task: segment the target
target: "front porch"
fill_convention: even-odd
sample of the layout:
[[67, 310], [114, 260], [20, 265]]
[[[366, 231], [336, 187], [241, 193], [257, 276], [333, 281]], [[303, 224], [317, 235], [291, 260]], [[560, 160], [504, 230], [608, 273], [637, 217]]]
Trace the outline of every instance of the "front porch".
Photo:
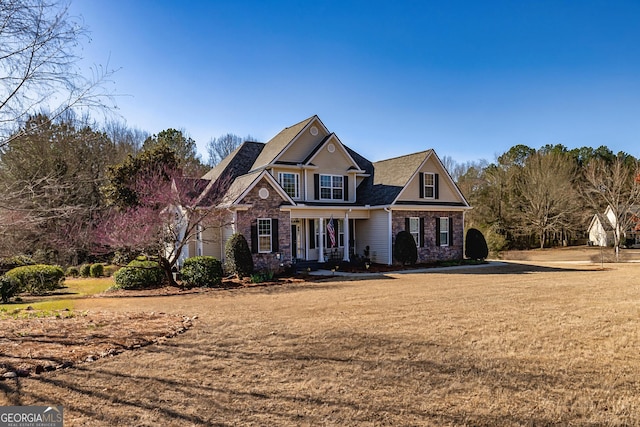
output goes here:
[[334, 209], [323, 211], [317, 209], [309, 210], [303, 209], [291, 210], [291, 246], [292, 262], [311, 261], [319, 263], [348, 261], [355, 255], [363, 252], [366, 247], [360, 247], [357, 236], [359, 225], [368, 218], [368, 212], [363, 210], [355, 211], [351, 209]]

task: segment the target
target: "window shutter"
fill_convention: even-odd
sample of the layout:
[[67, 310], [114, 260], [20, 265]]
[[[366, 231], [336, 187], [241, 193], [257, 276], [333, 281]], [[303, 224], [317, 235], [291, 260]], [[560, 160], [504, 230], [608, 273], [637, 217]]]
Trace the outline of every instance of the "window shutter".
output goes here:
[[257, 221], [253, 220], [251, 224], [251, 250], [253, 254], [258, 253], [258, 236]]
[[314, 198], [315, 200], [319, 200], [320, 186], [320, 178], [319, 174], [314, 174]]
[[312, 218], [309, 221], [309, 249], [315, 249], [316, 245], [315, 236], [315, 222]]
[[424, 217], [420, 217], [420, 247], [425, 247], [425, 221]]
[[421, 199], [424, 198], [424, 175], [421, 171], [419, 174], [419, 196]]
[[453, 218], [451, 217], [449, 217], [449, 240], [448, 244], [451, 246], [453, 246]]
[[435, 199], [439, 199], [439, 174], [435, 173], [437, 174], [434, 174], [434, 197]]
[[440, 238], [440, 218], [438, 217], [439, 218], [435, 218], [436, 226], [435, 234], [436, 236], [436, 246], [440, 246], [441, 245]]
[[271, 232], [272, 236], [271, 241], [272, 245], [272, 252], [279, 252], [279, 236], [278, 219], [271, 219]]
[[410, 232], [410, 218], [405, 218], [405, 231]]
[[349, 178], [348, 176], [344, 176], [343, 188], [343, 192], [344, 200], [347, 201], [349, 200]]

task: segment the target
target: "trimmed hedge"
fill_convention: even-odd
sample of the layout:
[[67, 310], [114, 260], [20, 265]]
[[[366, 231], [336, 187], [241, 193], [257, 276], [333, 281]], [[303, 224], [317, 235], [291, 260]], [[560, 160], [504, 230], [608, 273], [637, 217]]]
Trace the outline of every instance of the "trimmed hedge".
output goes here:
[[153, 261], [144, 261], [134, 260], [124, 267], [120, 269], [114, 274], [115, 288], [120, 289], [138, 289], [156, 287], [162, 284], [164, 278], [164, 274], [158, 263]]
[[470, 228], [467, 232], [465, 244], [465, 255], [469, 258], [475, 260], [483, 260], [487, 258], [489, 252], [487, 243], [485, 238], [481, 231], [474, 228]]
[[77, 267], [71, 266], [69, 267], [68, 267], [65, 273], [67, 277], [71, 277], [76, 278], [80, 275], [79, 269]]
[[213, 256], [198, 256], [186, 259], [180, 273], [181, 271], [182, 280], [185, 286], [190, 287], [200, 286], [205, 287], [217, 287], [221, 285], [222, 281], [223, 271], [221, 262]]
[[90, 273], [91, 265], [89, 264], [83, 264], [82, 266], [81, 264], [79, 271], [80, 271], [80, 275], [85, 278], [90, 277]]
[[14, 268], [24, 266], [37, 264], [33, 260], [33, 259], [28, 256], [22, 255], [18, 255], [10, 257], [0, 258], [0, 274], [3, 274]]
[[102, 264], [96, 263], [97, 264], [92, 264], [90, 267], [90, 277], [96, 278], [101, 277], [103, 276], [104, 272], [104, 267]]
[[27, 266], [17, 267], [7, 272], [5, 276], [16, 282], [19, 287], [19, 292], [25, 292], [33, 294], [41, 294], [49, 292], [59, 288], [64, 279], [65, 275], [63, 270], [60, 266], [56, 266], [41, 264]]
[[248, 277], [254, 272], [253, 258], [247, 240], [242, 234], [236, 233], [228, 240], [225, 246], [226, 268], [232, 274], [237, 274], [239, 278]]
[[417, 251], [417, 247], [413, 236], [407, 231], [402, 230], [396, 236], [394, 247], [394, 258], [403, 265], [412, 265], [416, 263], [418, 258]]

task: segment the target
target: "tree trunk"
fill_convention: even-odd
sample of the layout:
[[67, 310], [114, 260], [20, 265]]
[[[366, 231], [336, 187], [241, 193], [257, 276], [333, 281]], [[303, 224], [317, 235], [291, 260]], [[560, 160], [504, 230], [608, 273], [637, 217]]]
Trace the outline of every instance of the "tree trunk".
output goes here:
[[159, 263], [165, 274], [165, 276], [169, 285], [175, 287], [179, 287], [179, 285], [175, 280], [173, 276], [172, 266], [170, 262], [166, 258], [162, 257], [159, 258]]
[[545, 233], [543, 230], [540, 234], [540, 249], [544, 249], [545, 241]]

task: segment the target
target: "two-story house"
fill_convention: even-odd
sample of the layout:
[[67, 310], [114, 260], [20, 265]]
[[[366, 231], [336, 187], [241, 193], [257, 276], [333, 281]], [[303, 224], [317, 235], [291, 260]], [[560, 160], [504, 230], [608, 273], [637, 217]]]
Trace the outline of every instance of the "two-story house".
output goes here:
[[[211, 255], [223, 260], [225, 243], [234, 232], [242, 233], [249, 242], [257, 265], [294, 262], [300, 260], [324, 262], [330, 259], [348, 260], [355, 254], [368, 256], [372, 262], [390, 264], [394, 262], [392, 250], [395, 237], [401, 230], [408, 230], [416, 241], [420, 262], [463, 258], [464, 212], [471, 208], [433, 150], [426, 151], [372, 163], [343, 144], [336, 134], [329, 131], [316, 115], [283, 130], [266, 143], [245, 142], [201, 179], [204, 184], [225, 179], [224, 194], [220, 202], [207, 208], [222, 210], [226, 219], [219, 228], [207, 228], [182, 256]], [[201, 200], [209, 199], [205, 193]]]

